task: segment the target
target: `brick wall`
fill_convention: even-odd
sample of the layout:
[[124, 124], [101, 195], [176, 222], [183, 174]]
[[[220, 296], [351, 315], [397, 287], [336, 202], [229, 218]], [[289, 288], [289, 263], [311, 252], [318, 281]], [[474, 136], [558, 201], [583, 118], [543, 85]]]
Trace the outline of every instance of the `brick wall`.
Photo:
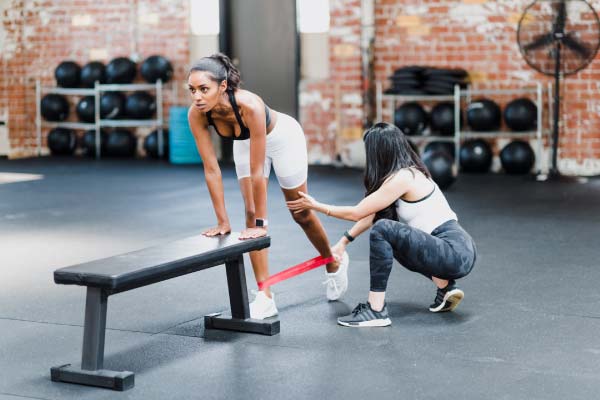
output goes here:
[[[149, 55], [160, 54], [168, 58], [175, 67], [175, 81], [184, 79], [189, 57], [188, 40], [188, 13], [186, 1], [153, 0], [140, 2], [136, 0], [121, 1], [67, 0], [55, 1], [5, 0], [0, 7], [0, 37], [3, 43], [3, 50], [0, 56], [1, 65], [0, 88], [0, 116], [7, 115], [12, 157], [35, 155], [36, 138], [35, 133], [35, 80], [40, 77], [43, 85], [55, 86], [54, 69], [61, 61], [69, 59], [77, 62], [82, 66], [89, 61], [96, 60], [106, 63], [115, 57], [138, 55], [140, 62]], [[177, 101], [173, 96], [175, 91], [166, 91], [167, 104]], [[75, 120], [74, 110], [72, 106], [70, 119]], [[76, 102], [77, 98], [73, 96], [72, 101]]]
[[[406, 0], [377, 0], [375, 9], [376, 25], [376, 42], [375, 57], [376, 79], [383, 81], [399, 66], [414, 64], [464, 68], [471, 73], [476, 84], [482, 87], [508, 88], [521, 86], [532, 81], [548, 82], [552, 79], [535, 71], [526, 64], [519, 51], [516, 40], [516, 33], [519, 17], [530, 1], [438, 0], [418, 3]], [[562, 86], [561, 118], [563, 122], [560, 144], [560, 167], [563, 171], [584, 174], [600, 174], [600, 68], [600, 63], [597, 56], [595, 61], [586, 69], [573, 76], [568, 76]], [[594, 0], [592, 4], [596, 11], [600, 10], [600, 1]], [[498, 98], [501, 105], [510, 99]]]
[[323, 80], [305, 80], [300, 83], [300, 118], [309, 142], [309, 159], [314, 163], [330, 163], [340, 161], [347, 165], [360, 165], [363, 157], [362, 145], [357, 146], [357, 139], [361, 138], [363, 113], [361, 82], [361, 0], [330, 0], [331, 17], [329, 38], [330, 54], [330, 77]]
[[[117, 56], [130, 56], [137, 52], [141, 58], [157, 53], [165, 55], [176, 67], [175, 79], [183, 81], [189, 57], [187, 1], [151, 0], [106, 1], [78, 0], [45, 1], [23, 0], [6, 0], [0, 4], [0, 38], [3, 48], [0, 57], [0, 117], [7, 114], [12, 156], [33, 155], [35, 150], [35, 105], [34, 80], [39, 77], [48, 85], [54, 84], [53, 73], [55, 66], [62, 60], [73, 59], [83, 64], [95, 58], [105, 62]], [[394, 69], [404, 65], [418, 64], [466, 68], [478, 85], [517, 86], [532, 80], [548, 82], [549, 78], [534, 71], [523, 61], [516, 44], [516, 28], [519, 15], [529, 2], [524, 0], [430, 0], [420, 3], [407, 0], [375, 0], [375, 77], [382, 82]], [[364, 159], [360, 137], [364, 118], [361, 76], [361, 0], [330, 0], [331, 28], [329, 37], [331, 73], [329, 79], [300, 81], [300, 119], [307, 134], [310, 158], [313, 163], [330, 163], [338, 160], [347, 165], [360, 165]], [[600, 174], [600, 63], [596, 60], [587, 69], [567, 78], [563, 86], [561, 154], [563, 168], [575, 173]], [[592, 0], [594, 7], [600, 11], [600, 0]], [[180, 98], [186, 94], [178, 90]]]
[[[517, 21], [530, 0], [431, 0], [420, 2], [405, 0], [375, 0], [375, 80], [384, 81], [397, 68], [404, 65], [423, 65], [464, 68], [470, 72], [475, 85], [482, 88], [513, 88], [526, 86], [534, 80], [545, 84], [553, 79], [535, 71], [526, 64], [519, 51], [516, 41]], [[331, 0], [331, 13], [330, 51], [331, 75], [327, 80], [301, 82], [301, 119], [310, 139], [310, 153], [314, 161], [330, 162], [338, 156], [346, 165], [360, 165], [362, 161], [361, 144], [357, 139], [362, 130], [363, 110], [358, 103], [361, 97], [360, 23], [361, 1]], [[590, 175], [600, 173], [600, 64], [598, 55], [589, 67], [575, 75], [568, 76], [562, 86], [560, 160], [559, 166], [564, 172]], [[495, 97], [501, 106], [517, 95]], [[600, 1], [592, 0], [595, 10], [600, 11]], [[546, 116], [543, 127], [549, 128]], [[336, 139], [327, 145], [328, 138]], [[318, 107], [321, 100], [324, 107]]]

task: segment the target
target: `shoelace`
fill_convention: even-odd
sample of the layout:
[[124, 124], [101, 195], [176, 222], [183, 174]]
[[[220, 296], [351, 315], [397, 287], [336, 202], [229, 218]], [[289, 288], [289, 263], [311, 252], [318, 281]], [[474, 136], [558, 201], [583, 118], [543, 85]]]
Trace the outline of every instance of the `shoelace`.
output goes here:
[[335, 280], [336, 279], [332, 277], [328, 277], [325, 281], [322, 282], [322, 284], [332, 286], [335, 292], [338, 292], [339, 290], [338, 286]]
[[353, 310], [352, 312], [354, 316], [355, 316], [363, 311], [367, 309], [367, 307], [368, 307], [366, 303], [359, 303]]

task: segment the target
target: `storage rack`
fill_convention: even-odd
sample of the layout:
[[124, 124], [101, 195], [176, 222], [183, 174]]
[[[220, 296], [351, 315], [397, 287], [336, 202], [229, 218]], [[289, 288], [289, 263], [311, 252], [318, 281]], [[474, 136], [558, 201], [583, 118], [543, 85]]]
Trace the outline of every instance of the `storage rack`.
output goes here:
[[[42, 136], [41, 132], [43, 127], [60, 127], [72, 129], [95, 130], [95, 155], [98, 160], [101, 156], [101, 141], [100, 128], [105, 127], [157, 127], [158, 133], [158, 152], [160, 158], [164, 153], [164, 137], [163, 128], [164, 124], [163, 115], [163, 85], [161, 80], [157, 80], [156, 84], [102, 84], [96, 82], [94, 88], [85, 89], [77, 88], [46, 87], [42, 86], [39, 78], [36, 82], [36, 122], [37, 150], [38, 156], [41, 155]], [[155, 119], [100, 119], [100, 103], [101, 93], [119, 91], [125, 92], [132, 91], [144, 91], [147, 90], [155, 90], [157, 107]], [[42, 119], [40, 106], [42, 94], [52, 94], [87, 96], [93, 95], [95, 100], [95, 123], [71, 122], [56, 122], [46, 121]]]
[[[551, 99], [552, 87], [550, 83], [545, 88], [540, 82], [519, 89], [477, 89], [469, 86], [465, 89], [461, 89], [459, 85], [454, 85], [454, 93], [450, 95], [418, 95], [384, 94], [381, 81], [376, 83], [376, 95], [377, 121], [383, 121], [383, 102], [387, 99], [390, 115], [392, 119], [398, 102], [423, 101], [454, 101], [454, 119], [455, 123], [453, 136], [418, 135], [410, 136], [410, 140], [431, 141], [442, 141], [453, 142], [455, 146], [455, 155], [454, 159], [456, 170], [459, 171], [459, 159], [460, 147], [462, 139], [479, 138], [535, 139], [537, 148], [536, 167], [537, 174], [542, 173], [543, 135], [549, 133], [543, 131], [542, 117], [544, 90], [548, 95], [548, 119], [552, 121], [551, 108]], [[535, 130], [522, 132], [504, 131], [479, 132], [465, 129], [465, 122], [461, 130], [460, 121], [461, 101], [464, 97], [467, 104], [471, 102], [473, 96], [515, 94], [519, 95], [535, 93], [535, 102], [537, 109], [537, 126]]]
[[[434, 101], [438, 102], [445, 101], [450, 101], [454, 102], [455, 121], [458, 121], [456, 117], [460, 112], [460, 96], [466, 95], [460, 93], [459, 85], [455, 85], [454, 94], [446, 95], [413, 95], [391, 94], [383, 94], [383, 86], [381, 82], [377, 82], [376, 87], [377, 117], [377, 121], [383, 121], [383, 101], [386, 100], [388, 101], [389, 112], [393, 123], [393, 118], [397, 103], [427, 101]], [[455, 160], [455, 164], [458, 169], [458, 152], [460, 144], [459, 132], [457, 128], [459, 124], [455, 123], [455, 133], [454, 136], [420, 135], [409, 136], [409, 139], [417, 141], [437, 141], [454, 142], [456, 154]], [[456, 96], [459, 96], [458, 101], [456, 100]]]

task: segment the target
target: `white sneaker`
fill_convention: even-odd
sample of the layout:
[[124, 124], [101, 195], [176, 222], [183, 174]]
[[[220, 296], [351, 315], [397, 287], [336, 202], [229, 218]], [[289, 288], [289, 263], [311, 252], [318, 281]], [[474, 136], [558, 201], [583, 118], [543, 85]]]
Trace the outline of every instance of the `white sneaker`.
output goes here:
[[347, 290], [348, 286], [348, 274], [349, 256], [345, 251], [340, 261], [339, 268], [335, 273], [326, 273], [327, 279], [322, 283], [326, 285], [326, 295], [328, 300], [337, 300], [343, 296]]
[[260, 319], [260, 320], [274, 316], [278, 314], [274, 299], [274, 294], [271, 294], [273, 298], [269, 298], [264, 291], [251, 291], [257, 295], [254, 300], [249, 304], [250, 312], [250, 317], [253, 319]]

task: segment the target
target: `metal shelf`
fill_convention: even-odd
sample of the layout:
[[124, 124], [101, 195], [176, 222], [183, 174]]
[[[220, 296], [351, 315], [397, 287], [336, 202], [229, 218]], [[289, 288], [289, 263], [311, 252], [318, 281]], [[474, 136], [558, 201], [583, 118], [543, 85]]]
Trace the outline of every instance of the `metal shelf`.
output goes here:
[[98, 89], [103, 92], [108, 91], [129, 91], [150, 90], [156, 90], [156, 84], [99, 84]]
[[[39, 78], [36, 82], [36, 122], [37, 144], [38, 155], [41, 155], [41, 130], [42, 126], [46, 126], [63, 127], [73, 129], [94, 129], [96, 132], [95, 138], [96, 158], [100, 158], [101, 154], [101, 143], [100, 130], [103, 127], [158, 127], [158, 149], [159, 157], [162, 157], [164, 153], [163, 112], [163, 85], [160, 79], [154, 84], [101, 84], [97, 81], [93, 89], [58, 88], [56, 87], [42, 87]], [[102, 92], [115, 91], [140, 91], [143, 90], [153, 90], [156, 94], [156, 118], [148, 120], [104, 120], [100, 119], [100, 100]], [[95, 99], [95, 123], [64, 122], [58, 122], [42, 121], [40, 106], [42, 92], [69, 95], [93, 95]]]
[[488, 95], [509, 94], [524, 94], [528, 93], [532, 94], [536, 94], [538, 89], [537, 87], [524, 87], [526, 88], [514, 89], [472, 89], [470, 88], [466, 89], [467, 94], [474, 95]]
[[[482, 138], [495, 139], [500, 138], [523, 139], [535, 139], [537, 148], [536, 167], [539, 174], [541, 170], [541, 157], [543, 149], [543, 136], [549, 132], [542, 129], [542, 120], [543, 98], [545, 89], [550, 94], [551, 86], [543, 87], [541, 83], [517, 89], [474, 89], [468, 85], [466, 89], [461, 89], [459, 85], [454, 85], [454, 95], [406, 95], [384, 94], [382, 82], [376, 82], [376, 101], [377, 121], [383, 121], [383, 101], [388, 100], [387, 113], [393, 117], [397, 102], [418, 101], [454, 101], [454, 114], [455, 124], [453, 137], [424, 135], [408, 136], [409, 139], [417, 141], [428, 141], [437, 140], [455, 143], [455, 162], [458, 169], [460, 145], [463, 139], [474, 138]], [[470, 102], [473, 95], [499, 95], [503, 94], [534, 94], [537, 108], [537, 116], [538, 126], [535, 130], [523, 132], [501, 131], [479, 132], [460, 129], [459, 118], [463, 101]]]
[[162, 121], [154, 120], [99, 120], [99, 126], [102, 127], [151, 127], [159, 125], [162, 125]]
[[409, 139], [417, 141], [443, 141], [454, 142], [456, 137], [452, 136], [447, 136], [425, 135], [412, 135], [414, 136], [407, 135], [406, 137]]
[[[158, 120], [98, 120], [98, 127], [151, 127], [159, 125]], [[96, 125], [95, 123], [69, 122], [58, 122], [42, 121], [41, 124], [42, 126], [53, 127], [60, 127], [74, 129], [95, 129]]]
[[[103, 92], [110, 91], [129, 91], [152, 90], [156, 89], [156, 84], [98, 84], [97, 86], [99, 91]], [[96, 87], [92, 88], [66, 88], [46, 86], [41, 86], [40, 88], [42, 93], [48, 93], [68, 95], [94, 95], [96, 92]]]
[[385, 99], [390, 99], [404, 101], [453, 101], [455, 96], [451, 94], [449, 95], [413, 95], [391, 94], [384, 94], [381, 96]]
[[95, 89], [91, 88], [92, 89], [71, 88], [47, 87], [40, 87], [41, 92], [54, 94], [73, 95], [95, 95]]
[[89, 129], [95, 129], [96, 125], [93, 123], [68, 122], [56, 122], [42, 121], [40, 126], [57, 127], [73, 129], [80, 129], [84, 130]]
[[460, 131], [459, 134], [461, 138], [536, 138], [538, 134], [538, 131], [512, 132], [514, 131], [492, 131], [488, 132], [466, 131]]

